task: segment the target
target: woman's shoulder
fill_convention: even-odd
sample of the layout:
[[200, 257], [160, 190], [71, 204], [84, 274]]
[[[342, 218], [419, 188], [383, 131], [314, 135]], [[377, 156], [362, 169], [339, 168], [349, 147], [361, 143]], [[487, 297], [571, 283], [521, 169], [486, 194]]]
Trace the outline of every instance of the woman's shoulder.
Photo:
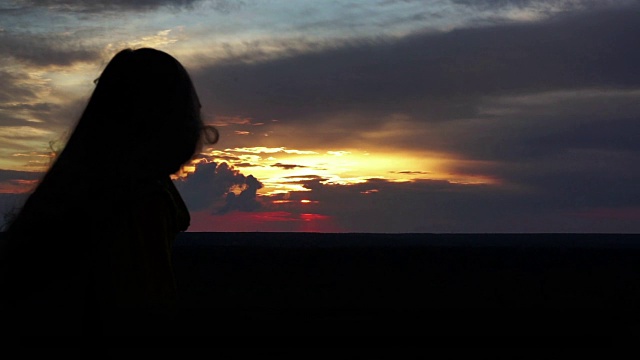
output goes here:
[[172, 181], [167, 178], [166, 180], [162, 179], [152, 179], [141, 181], [136, 184], [134, 205], [137, 207], [133, 211], [145, 212], [159, 216], [169, 216], [179, 232], [185, 230], [189, 227], [190, 217], [187, 207]]

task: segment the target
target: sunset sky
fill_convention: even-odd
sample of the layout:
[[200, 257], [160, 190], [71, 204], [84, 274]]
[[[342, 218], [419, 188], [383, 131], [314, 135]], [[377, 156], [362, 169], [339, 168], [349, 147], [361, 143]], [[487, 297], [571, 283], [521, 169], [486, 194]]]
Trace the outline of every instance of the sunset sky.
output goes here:
[[91, 94], [95, 80], [111, 57], [122, 48], [154, 47], [172, 54], [187, 68], [198, 90], [205, 122], [220, 129], [220, 141], [199, 155], [187, 175], [175, 181], [193, 216], [189, 231], [278, 231], [426, 233], [561, 232], [639, 233], [640, 223], [640, 2], [632, 0], [339, 0], [139, 0], [0, 0], [0, 212], [17, 206], [47, 168], [53, 149], [60, 149]]

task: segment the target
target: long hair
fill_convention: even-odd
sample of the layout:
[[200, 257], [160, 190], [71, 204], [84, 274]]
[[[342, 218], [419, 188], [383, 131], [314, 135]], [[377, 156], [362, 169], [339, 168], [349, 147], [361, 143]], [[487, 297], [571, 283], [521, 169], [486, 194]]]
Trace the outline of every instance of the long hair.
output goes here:
[[[166, 285], [170, 274], [148, 274], [145, 267], [150, 261], [144, 255], [146, 243], [131, 241], [144, 229], [136, 224], [140, 210], [137, 206], [149, 193], [156, 194], [160, 186], [172, 203], [168, 221], [152, 225], [168, 235], [188, 228], [188, 215], [169, 178], [198, 153], [205, 140], [211, 144], [217, 141], [217, 130], [204, 126], [200, 113], [200, 104], [189, 75], [182, 65], [170, 55], [154, 49], [144, 48], [135, 50], [126, 49], [117, 53], [107, 65], [97, 81], [96, 86], [66, 145], [7, 228], [8, 242], [0, 254], [0, 286], [8, 292], [0, 300], [17, 310], [8, 323], [28, 333], [32, 322], [42, 325], [46, 331], [77, 331], [79, 322], [90, 328], [96, 325], [97, 307], [107, 303], [134, 287], [137, 293], [124, 298], [133, 303], [152, 293], [145, 286]], [[85, 304], [81, 312], [74, 305], [79, 301]], [[155, 251], [149, 257], [158, 255]]]
[[[65, 148], [51, 170], [55, 171], [56, 166], [62, 166], [68, 161], [81, 161], [85, 171], [99, 171], [102, 175], [121, 175], [118, 171], [135, 172], [151, 172], [162, 177], [175, 172], [194, 155], [198, 148], [204, 127], [200, 114], [200, 103], [191, 80], [186, 70], [175, 58], [159, 50], [143, 48], [135, 50], [127, 49], [116, 54], [96, 81], [97, 85]], [[116, 171], [111, 174], [107, 171]]]
[[[48, 203], [53, 207], [57, 201], [67, 202], [86, 195], [87, 189], [94, 190], [99, 187], [102, 192], [141, 178], [163, 178], [175, 173], [197, 153], [204, 143], [216, 143], [219, 136], [215, 128], [203, 124], [200, 112], [201, 106], [193, 84], [185, 68], [171, 55], [153, 48], [123, 49], [113, 57], [95, 82], [96, 86], [82, 114], [70, 135], [65, 146], [28, 199], [23, 209]], [[22, 211], [15, 217], [21, 217]]]

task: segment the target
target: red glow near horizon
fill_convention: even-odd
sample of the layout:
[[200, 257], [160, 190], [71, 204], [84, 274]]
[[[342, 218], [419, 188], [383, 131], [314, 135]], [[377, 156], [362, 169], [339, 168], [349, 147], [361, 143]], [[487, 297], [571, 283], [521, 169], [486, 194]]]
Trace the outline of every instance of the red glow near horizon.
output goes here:
[[301, 220], [309, 222], [309, 221], [322, 220], [327, 220], [331, 218], [329, 216], [318, 214], [304, 213], [299, 215]]
[[16, 179], [18, 180], [13, 180], [5, 182], [0, 183], [0, 193], [13, 194], [22, 194], [27, 193], [33, 190], [33, 189], [37, 184], [39, 180], [30, 180]]
[[340, 232], [342, 231], [336, 224], [332, 217], [326, 215], [309, 213], [297, 214], [284, 211], [273, 211], [269, 212], [235, 212], [219, 215], [214, 215], [207, 212], [196, 212], [191, 214], [191, 225], [188, 230], [190, 232]]

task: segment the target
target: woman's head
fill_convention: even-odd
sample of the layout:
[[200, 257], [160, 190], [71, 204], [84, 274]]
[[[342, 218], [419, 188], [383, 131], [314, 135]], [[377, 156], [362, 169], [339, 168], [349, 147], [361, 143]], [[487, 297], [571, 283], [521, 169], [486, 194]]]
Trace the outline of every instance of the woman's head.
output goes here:
[[[205, 127], [200, 116], [200, 103], [192, 82], [185, 68], [172, 56], [164, 52], [149, 48], [122, 50], [114, 56], [96, 81], [96, 87], [78, 123], [58, 161], [64, 161], [64, 157], [82, 158], [86, 169], [99, 169], [104, 172], [117, 171], [153, 173], [153, 175], [167, 175], [175, 172], [198, 151]], [[215, 138], [213, 142], [217, 141], [217, 133], [214, 128]]]

